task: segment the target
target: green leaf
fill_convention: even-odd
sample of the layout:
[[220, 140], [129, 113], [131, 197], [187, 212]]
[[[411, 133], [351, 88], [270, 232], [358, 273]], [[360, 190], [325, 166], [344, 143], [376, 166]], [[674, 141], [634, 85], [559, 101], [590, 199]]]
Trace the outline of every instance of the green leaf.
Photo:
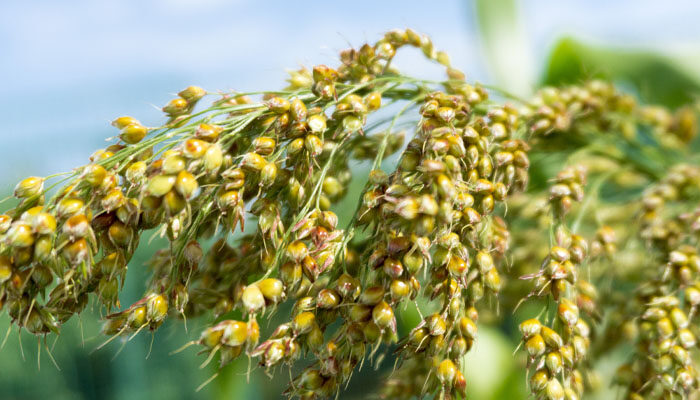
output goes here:
[[[488, 71], [501, 87], [520, 96], [527, 96], [532, 93], [534, 82], [536, 78], [534, 61], [528, 37], [523, 28], [515, 0], [476, 0], [475, 7], [482, 51], [486, 57]], [[517, 68], [512, 67], [517, 64]]]
[[575, 39], [568, 37], [562, 39], [554, 46], [543, 74], [542, 83], [548, 85], [557, 85], [580, 82], [592, 78], [601, 78], [634, 88], [645, 102], [662, 104], [671, 107], [676, 107], [694, 101], [694, 95], [700, 91], [700, 79], [686, 71], [678, 62], [669, 57], [648, 51], [630, 50], [599, 47], [583, 43]]

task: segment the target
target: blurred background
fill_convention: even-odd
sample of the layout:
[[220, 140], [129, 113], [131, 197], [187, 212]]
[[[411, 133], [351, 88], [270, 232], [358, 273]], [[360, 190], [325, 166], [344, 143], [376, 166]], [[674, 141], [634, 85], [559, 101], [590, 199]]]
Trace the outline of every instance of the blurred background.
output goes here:
[[[378, 39], [385, 30], [407, 26], [431, 36], [437, 48], [449, 52], [453, 64], [467, 73], [469, 80], [487, 83], [525, 97], [540, 85], [573, 82], [596, 76], [607, 78], [637, 94], [643, 101], [675, 106], [686, 101], [700, 86], [700, 2], [692, 0], [659, 2], [654, 0], [584, 1], [507, 0], [416, 2], [398, 1], [298, 2], [235, 0], [64, 0], [0, 0], [0, 121], [0, 198], [8, 194], [20, 178], [31, 175], [42, 176], [79, 166], [116, 131], [108, 123], [118, 115], [132, 115], [152, 126], [162, 121], [158, 108], [182, 88], [194, 84], [210, 90], [272, 90], [284, 86], [285, 70], [322, 63], [336, 66], [338, 50]], [[258, 371], [246, 378], [247, 360], [234, 363], [200, 393], [194, 391], [215, 369], [197, 369], [204, 357], [197, 357], [193, 348], [172, 356], [168, 353], [199, 334], [202, 325], [190, 320], [187, 332], [181, 323], [167, 324], [159, 330], [147, 359], [151, 336], [145, 332], [133, 340], [115, 357], [119, 344], [92, 352], [105, 339], [99, 336], [99, 310], [93, 310], [65, 327], [60, 339], [47, 338], [60, 371], [49, 360], [44, 351], [38, 361], [35, 337], [12, 331], [0, 353], [0, 399], [80, 399], [279, 398], [287, 378], [271, 380]], [[468, 357], [467, 380], [471, 399], [526, 398], [523, 370], [511, 357], [518, 341], [507, 318], [502, 327], [481, 327], [477, 345]], [[132, 261], [122, 303], [126, 305], [140, 297], [146, 277], [144, 263], [153, 249], [146, 249]], [[418, 52], [399, 55], [394, 65], [407, 74], [440, 79], [441, 69], [422, 61]], [[363, 398], [365, 389], [377, 384], [381, 375], [366, 366], [340, 398]], [[614, 398], [608, 375], [603, 377], [603, 390], [591, 397]], [[0, 341], [4, 336], [9, 318], [0, 316]], [[606, 358], [600, 361], [600, 371], [608, 371], [615, 363]], [[384, 373], [393, 366], [385, 361]]]

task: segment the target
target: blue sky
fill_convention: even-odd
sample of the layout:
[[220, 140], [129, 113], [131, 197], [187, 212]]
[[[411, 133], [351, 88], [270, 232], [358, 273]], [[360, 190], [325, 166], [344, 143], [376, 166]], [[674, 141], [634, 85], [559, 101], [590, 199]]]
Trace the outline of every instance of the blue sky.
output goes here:
[[[160, 106], [182, 88], [194, 83], [211, 90], [223, 89], [250, 90], [279, 88], [285, 77], [284, 70], [319, 63], [336, 64], [336, 53], [350, 44], [359, 45], [366, 40], [375, 40], [383, 31], [396, 27], [410, 27], [430, 35], [438, 47], [451, 53], [453, 64], [461, 67], [471, 79], [492, 82], [479, 43], [473, 5], [467, 1], [362, 1], [345, 2], [218, 0], [107, 0], [101, 1], [73, 0], [59, 1], [3, 0], [0, 4], [0, 75], [3, 81], [0, 91], [0, 113], [3, 123], [0, 132], [0, 171], [10, 182], [27, 175], [43, 175], [84, 164], [92, 151], [105, 145], [104, 139], [117, 133], [107, 123], [116, 116], [129, 114], [156, 125], [161, 117], [153, 105]], [[594, 42], [635, 47], [649, 47], [681, 55], [697, 54], [700, 41], [700, 1], [564, 1], [528, 0], [520, 3], [523, 51], [532, 55], [535, 75], [551, 44], [564, 33]], [[438, 69], [418, 60], [418, 54], [407, 54], [396, 64], [407, 73], [436, 76]]]

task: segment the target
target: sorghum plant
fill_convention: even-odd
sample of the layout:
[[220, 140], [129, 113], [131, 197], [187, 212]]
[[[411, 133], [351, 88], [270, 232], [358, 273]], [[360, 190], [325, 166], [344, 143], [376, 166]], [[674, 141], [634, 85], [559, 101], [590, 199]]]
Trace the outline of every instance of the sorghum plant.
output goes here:
[[[87, 164], [62, 177], [28, 177], [16, 185], [17, 205], [0, 216], [0, 304], [18, 328], [39, 336], [60, 332], [61, 325], [93, 303], [105, 308], [104, 345], [115, 339], [126, 341], [143, 330], [156, 331], [166, 320], [200, 318], [211, 324], [191, 343], [222, 366], [239, 357], [248, 357], [270, 374], [296, 366], [286, 394], [296, 398], [336, 397], [368, 359], [394, 358], [395, 367], [378, 394], [387, 399], [433, 396], [446, 399], [467, 397], [470, 389], [463, 373], [466, 355], [478, 340], [478, 324], [507, 324], [520, 304], [535, 304], [537, 315], [516, 314], [522, 339], [520, 358], [529, 371], [526, 384], [535, 399], [577, 399], [596, 387], [595, 357], [615, 347], [635, 343], [615, 380], [630, 399], [685, 398], [698, 389], [696, 308], [700, 303], [700, 207], [700, 170], [696, 153], [696, 105], [674, 110], [640, 104], [608, 83], [596, 80], [569, 87], [543, 88], [529, 101], [471, 83], [428, 38], [410, 30], [391, 30], [377, 42], [341, 52], [338, 67], [317, 66], [292, 72], [286, 90], [260, 93], [216, 93], [190, 86], [163, 107], [165, 123], [152, 128], [127, 115], [114, 119], [114, 144], [94, 152]], [[131, 258], [150, 231], [168, 239], [168, 246], [156, 252], [149, 264], [153, 273], [141, 300], [123, 307], [118, 298]], [[438, 82], [404, 76], [391, 64], [396, 52], [407, 45], [419, 48], [427, 58], [446, 66], [447, 81]], [[372, 162], [362, 194], [348, 193], [356, 160]], [[339, 221], [338, 201], [356, 194], [357, 207], [349, 221]], [[416, 307], [422, 318], [416, 326], [401, 326], [396, 317], [408, 307]], [[285, 312], [284, 322], [267, 331], [260, 326], [274, 311]], [[393, 167], [382, 162], [392, 153], [401, 153]]]

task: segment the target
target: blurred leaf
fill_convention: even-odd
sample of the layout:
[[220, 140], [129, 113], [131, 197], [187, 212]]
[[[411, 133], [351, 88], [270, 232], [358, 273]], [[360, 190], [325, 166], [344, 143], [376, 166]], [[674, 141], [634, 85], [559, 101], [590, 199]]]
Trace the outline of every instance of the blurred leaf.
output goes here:
[[[475, 3], [482, 50], [487, 58], [489, 71], [500, 86], [518, 95], [525, 96], [532, 92], [534, 80], [534, 62], [528, 39], [521, 24], [515, 0], [477, 0]], [[512, 67], [517, 64], [517, 68]]]
[[558, 85], [577, 82], [592, 78], [602, 78], [629, 85], [635, 89], [644, 101], [661, 104], [671, 107], [677, 107], [693, 100], [693, 94], [700, 90], [700, 79], [690, 74], [671, 58], [652, 52], [599, 47], [585, 44], [575, 39], [568, 37], [560, 40], [553, 48], [541, 82], [547, 85]]
[[[487, 326], [480, 326], [478, 338], [470, 352], [465, 356], [464, 373], [468, 383], [470, 398], [479, 399], [527, 398], [527, 396], [523, 369], [517, 367], [514, 361], [513, 351], [518, 344], [511, 341], [500, 330]], [[506, 388], [504, 382], [509, 382]], [[517, 381], [517, 385], [511, 384]]]

